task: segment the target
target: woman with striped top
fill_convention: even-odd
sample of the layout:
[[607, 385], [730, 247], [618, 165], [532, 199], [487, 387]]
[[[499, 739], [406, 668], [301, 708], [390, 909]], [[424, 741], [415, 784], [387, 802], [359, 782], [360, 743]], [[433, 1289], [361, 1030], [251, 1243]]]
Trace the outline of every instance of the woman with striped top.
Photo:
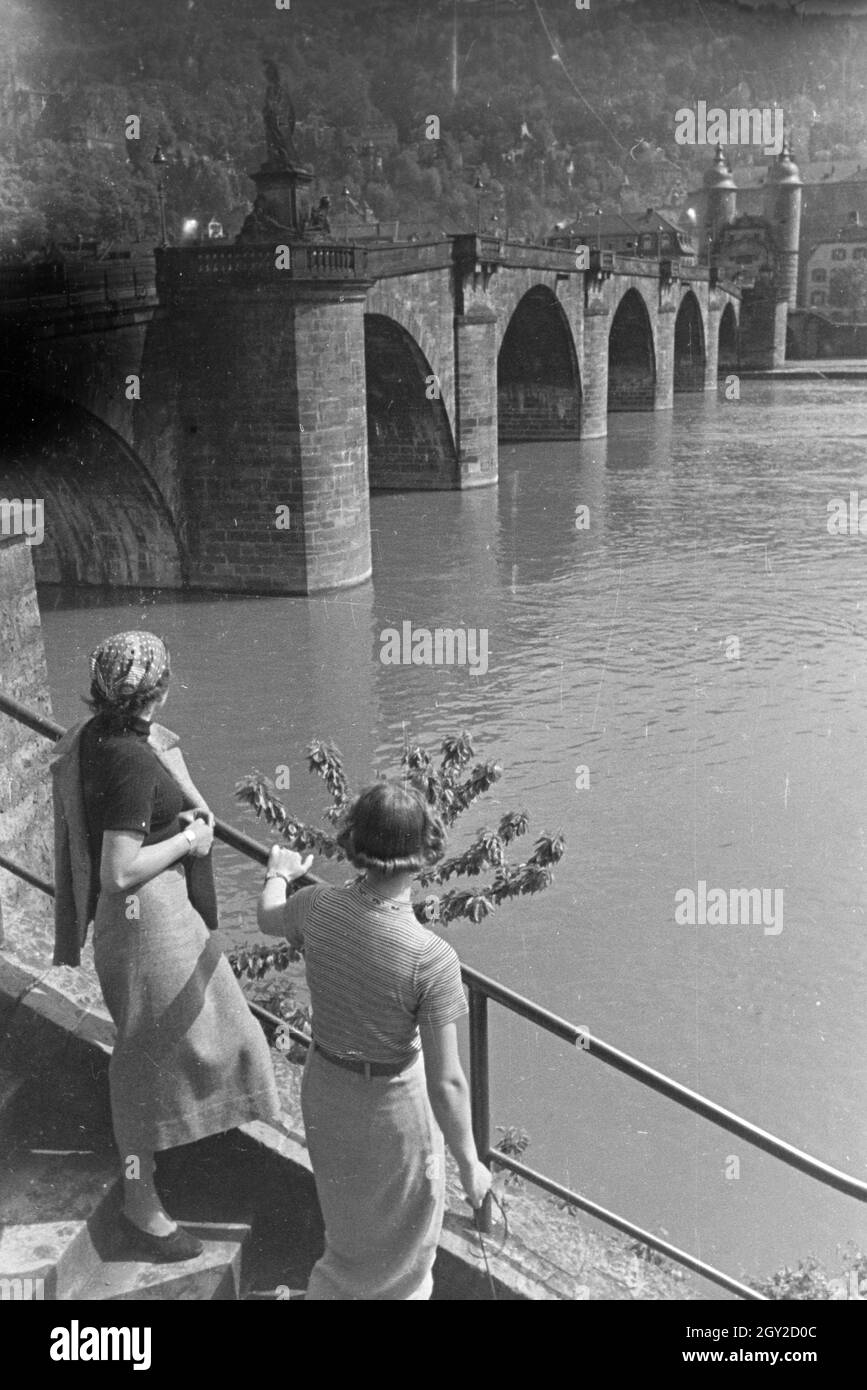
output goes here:
[[489, 1171], [480, 1163], [472, 1136], [467, 1083], [459, 1061], [456, 1024], [467, 1012], [457, 954], [448, 943], [418, 923], [411, 905], [411, 886], [418, 871], [442, 858], [445, 835], [441, 822], [414, 787], [381, 782], [361, 793], [349, 810], [337, 839], [352, 864], [364, 873], [340, 889], [321, 884], [298, 891], [286, 902], [287, 884], [304, 873], [311, 861], [280, 845], [272, 849], [258, 913], [260, 928], [267, 934], [284, 936], [304, 951], [312, 1008], [312, 1041], [302, 1082], [302, 1107], [308, 1146], [325, 1224], [325, 1252], [313, 1269], [307, 1300], [427, 1300], [432, 1295], [432, 1270], [444, 1213], [445, 1185], [443, 1135], [456, 1162], [465, 1194], [474, 1209], [481, 1205], [490, 1185]]

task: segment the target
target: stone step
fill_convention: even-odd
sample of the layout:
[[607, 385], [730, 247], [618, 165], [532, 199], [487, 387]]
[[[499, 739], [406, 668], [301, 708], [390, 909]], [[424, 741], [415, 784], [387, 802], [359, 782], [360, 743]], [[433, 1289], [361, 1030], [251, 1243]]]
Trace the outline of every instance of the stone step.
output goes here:
[[169, 1209], [205, 1242], [205, 1249], [197, 1259], [181, 1263], [151, 1262], [140, 1259], [117, 1222], [122, 1199], [118, 1157], [109, 1131], [92, 1106], [86, 1077], [77, 1088], [37, 1082], [6, 1068], [0, 1078], [0, 1299], [51, 1301], [141, 1299], [222, 1300], [240, 1298], [242, 1250], [249, 1236], [247, 1203], [232, 1201], [217, 1167], [203, 1183], [194, 1149], [180, 1150], [159, 1160], [165, 1176], [159, 1184]]
[[0, 1298], [53, 1301], [122, 1299], [237, 1300], [241, 1295], [242, 1252], [251, 1232], [248, 1223], [186, 1222], [184, 1226], [206, 1243], [203, 1253], [194, 1259], [180, 1264], [137, 1259], [117, 1220], [122, 1195], [115, 1154], [38, 1153], [20, 1147], [11, 1154], [0, 1179]]
[[6, 1071], [6, 1103], [0, 1115], [0, 1277], [12, 1282], [3, 1285], [4, 1296], [55, 1299], [65, 1297], [85, 1269], [95, 1263], [89, 1225], [118, 1182], [119, 1166], [111, 1135], [82, 1109], [81, 1099], [87, 1100], [88, 1086], [81, 1080], [82, 1099], [70, 1079], [25, 1076], [24, 1068]]
[[33, 1298], [64, 1299], [81, 1279], [82, 1270], [92, 1268], [96, 1260], [89, 1224], [118, 1181], [116, 1156], [102, 1152], [74, 1152], [67, 1150], [35, 1152], [28, 1147], [18, 1147], [5, 1156], [0, 1177], [0, 1279], [31, 1282]]
[[128, 1258], [129, 1245], [123, 1233], [117, 1228], [110, 1248], [102, 1247], [100, 1263], [69, 1297], [85, 1301], [162, 1300], [234, 1301], [240, 1299], [243, 1248], [251, 1229], [245, 1224], [184, 1223], [185, 1228], [204, 1242], [205, 1247], [201, 1255], [189, 1261], [174, 1263], [150, 1262]]

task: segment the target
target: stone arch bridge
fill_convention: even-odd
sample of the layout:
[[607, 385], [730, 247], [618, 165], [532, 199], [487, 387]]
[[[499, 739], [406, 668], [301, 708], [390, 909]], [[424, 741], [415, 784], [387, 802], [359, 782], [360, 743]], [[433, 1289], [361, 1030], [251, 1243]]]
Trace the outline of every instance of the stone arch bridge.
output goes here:
[[467, 488], [497, 483], [497, 440], [586, 439], [605, 435], [609, 411], [670, 409], [676, 392], [715, 390], [718, 371], [737, 363], [739, 293], [694, 265], [516, 244], [468, 233], [432, 243], [361, 248], [344, 245], [218, 246], [159, 250], [153, 260], [0, 269], [0, 496], [45, 500], [45, 542], [33, 552], [41, 581], [305, 594], [360, 582], [371, 573], [369, 490]]

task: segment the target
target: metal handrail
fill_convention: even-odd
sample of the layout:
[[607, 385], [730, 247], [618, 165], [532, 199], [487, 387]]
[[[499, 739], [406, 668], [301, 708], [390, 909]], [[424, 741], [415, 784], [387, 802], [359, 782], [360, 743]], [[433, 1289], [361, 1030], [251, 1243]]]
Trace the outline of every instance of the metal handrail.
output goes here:
[[[488, 999], [623, 1073], [825, 1185], [860, 1200], [867, 1200], [867, 1184], [809, 1155], [614, 1047], [469, 966], [461, 965], [461, 974], [469, 993], [470, 1083], [473, 1134], [478, 1152], [486, 1163], [496, 1162], [573, 1205], [584, 1210], [743, 1298], [762, 1301], [765, 1297], [709, 1265], [539, 1173], [491, 1146], [490, 1136]], [[0, 693], [0, 711], [49, 739], [56, 742], [66, 731], [54, 721], [31, 710], [9, 697]], [[214, 836], [264, 865], [269, 851], [250, 837], [215, 818]], [[248, 1001], [252, 1012], [305, 1046], [311, 1040], [275, 1015]], [[53, 886], [1, 854], [0, 866], [53, 896]], [[490, 1199], [481, 1212], [482, 1230], [491, 1230]], [[298, 882], [321, 883], [317, 876], [308, 874]]]
[[496, 1151], [496, 1162], [513, 1173], [624, 1233], [634, 1237], [666, 1257], [709, 1279], [746, 1300], [755, 1301], [769, 1301], [764, 1295], [726, 1274], [712, 1269], [700, 1259], [626, 1220], [615, 1213], [580, 1195], [506, 1154]]
[[516, 1014], [569, 1043], [671, 1100], [752, 1144], [763, 1151], [820, 1182], [858, 1200], [867, 1201], [867, 1183], [831, 1166], [773, 1135], [660, 1072], [590, 1034], [587, 1029], [573, 1024], [476, 971], [465, 969], [465, 978], [471, 991], [492, 999]]

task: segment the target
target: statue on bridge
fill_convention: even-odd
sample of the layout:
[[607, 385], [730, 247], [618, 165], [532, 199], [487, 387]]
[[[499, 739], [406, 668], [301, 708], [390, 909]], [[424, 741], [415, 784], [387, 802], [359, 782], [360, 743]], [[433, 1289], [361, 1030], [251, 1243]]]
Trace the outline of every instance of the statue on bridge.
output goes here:
[[[260, 169], [250, 175], [258, 191], [253, 208], [236, 239], [240, 243], [292, 242], [304, 239], [306, 225], [310, 219], [305, 199], [299, 197], [299, 190], [310, 186], [314, 176], [312, 170], [301, 164], [293, 138], [296, 121], [294, 106], [274, 61], [266, 58], [263, 63], [267, 84], [262, 112], [266, 145], [266, 158]], [[321, 208], [317, 239], [323, 239], [322, 214]]]
[[263, 62], [267, 83], [263, 112], [266, 146], [266, 167], [288, 169], [296, 167], [299, 163], [299, 156], [294, 144], [293, 136], [296, 123], [295, 111], [288, 89], [283, 83], [275, 62], [267, 59]]
[[319, 200], [318, 206], [312, 212], [304, 230], [305, 235], [318, 240], [331, 239], [332, 230], [330, 220], [331, 198], [327, 195], [323, 195]]

